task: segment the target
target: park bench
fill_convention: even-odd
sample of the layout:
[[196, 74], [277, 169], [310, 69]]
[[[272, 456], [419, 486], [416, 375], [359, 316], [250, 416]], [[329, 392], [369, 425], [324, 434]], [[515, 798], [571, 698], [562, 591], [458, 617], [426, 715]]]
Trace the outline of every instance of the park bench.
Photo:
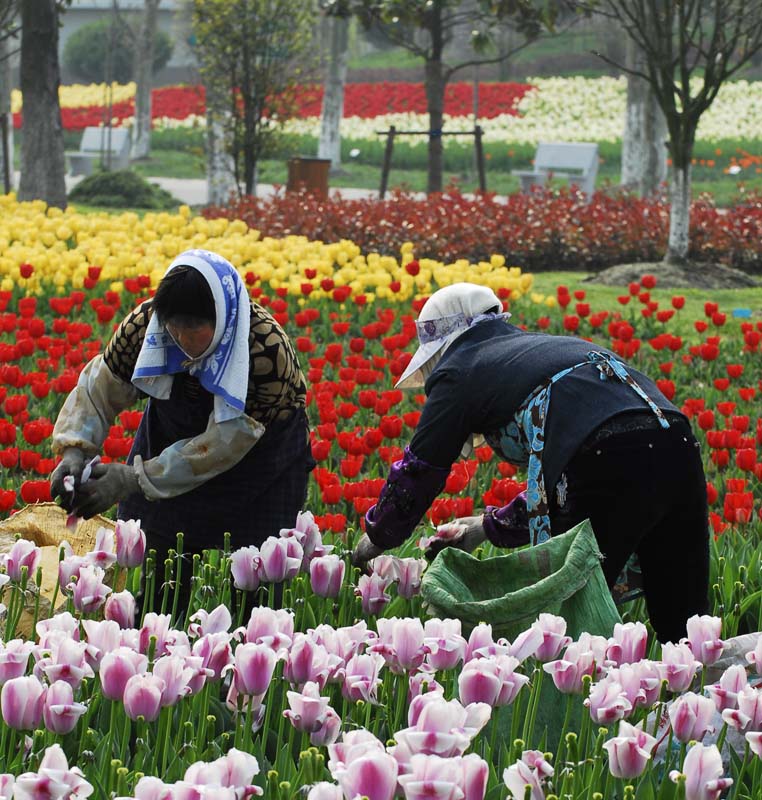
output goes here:
[[65, 153], [69, 157], [71, 175], [89, 175], [93, 173], [95, 165], [101, 161], [106, 162], [110, 152], [110, 165], [112, 169], [128, 169], [130, 161], [130, 131], [126, 128], [111, 128], [110, 133], [108, 128], [102, 127], [87, 127], [84, 131], [80, 144], [79, 150]]
[[542, 142], [538, 144], [534, 159], [534, 169], [529, 171], [513, 170], [512, 173], [521, 179], [521, 192], [529, 192], [532, 186], [545, 184], [551, 174], [553, 178], [566, 178], [570, 185], [575, 184], [588, 195], [593, 194], [598, 167], [598, 145], [594, 143], [550, 143]]

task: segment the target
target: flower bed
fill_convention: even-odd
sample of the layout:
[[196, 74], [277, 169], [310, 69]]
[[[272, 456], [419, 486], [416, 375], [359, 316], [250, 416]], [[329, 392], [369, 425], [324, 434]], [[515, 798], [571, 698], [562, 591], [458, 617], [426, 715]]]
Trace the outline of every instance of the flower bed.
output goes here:
[[[753, 798], [759, 793], [762, 691], [757, 687], [760, 647], [741, 648], [735, 668], [711, 671], [728, 637], [762, 627], [760, 413], [762, 323], [709, 300], [699, 309], [645, 277], [604, 308], [591, 303], [584, 290], [561, 286], [549, 297], [532, 292], [532, 279], [498, 254], [479, 262], [436, 263], [406, 243], [395, 255], [377, 256], [347, 240], [330, 246], [301, 237], [263, 238], [240, 222], [181, 214], [84, 215], [5, 200], [0, 218], [0, 507], [4, 513], [49, 496], [51, 423], [86, 360], [101, 349], [116, 321], [157, 283], [171, 257], [191, 245], [217, 249], [236, 263], [256, 300], [271, 309], [293, 338], [310, 381], [308, 406], [317, 468], [310, 486], [306, 515], [259, 550], [239, 550], [229, 561], [211, 557], [189, 611], [203, 605], [190, 625], [156, 612], [134, 617], [140, 532], [130, 524], [102, 533], [89, 554], [67, 555], [59, 567], [61, 612], [47, 622], [30, 586], [40, 555], [36, 547], [20, 540], [3, 560], [4, 615], [0, 651], [0, 794], [17, 796], [97, 797], [180, 798], [300, 797], [302, 787], [314, 784], [309, 800], [438, 796], [472, 800], [531, 797], [566, 796], [714, 798], [733, 781]], [[583, 335], [608, 346], [657, 379], [662, 390], [691, 417], [704, 454], [712, 531], [712, 610], [720, 619], [694, 619], [687, 643], [661, 646], [647, 639], [640, 606], [629, 609], [629, 622], [605, 637], [583, 635], [569, 642], [562, 619], [543, 617], [512, 642], [495, 642], [487, 625], [468, 633], [455, 621], [425, 619], [418, 590], [423, 564], [412, 540], [395, 558], [377, 559], [373, 575], [361, 576], [345, 562], [361, 517], [377, 496], [390, 461], [398, 458], [417, 421], [422, 397], [392, 389], [414, 346], [413, 315], [433, 288], [464, 278], [489, 284], [529, 329]], [[523, 487], [521, 474], [484, 447], [455, 467], [428, 516], [433, 524], [508, 500]], [[105, 459], [125, 459], [142, 413], [123, 412], [105, 442]], [[245, 610], [243, 592], [270, 604], [280, 583], [287, 611]], [[39, 616], [32, 642], [14, 634], [23, 613]], [[175, 608], [175, 597], [166, 584], [164, 609]], [[723, 764], [724, 741], [739, 751]], [[558, 722], [545, 736], [545, 721], [558, 710]]]
[[[224, 207], [210, 207], [203, 212], [205, 217], [241, 219], [267, 236], [299, 235], [328, 241], [350, 239], [363, 250], [389, 254], [397, 252], [405, 240], [413, 242], [417, 251], [442, 260], [466, 259], [472, 261], [488, 259], [491, 253], [502, 253], [510, 263], [519, 263], [532, 270], [563, 269], [599, 269], [619, 263], [660, 260], [665, 253], [669, 226], [669, 204], [663, 199], [643, 199], [623, 193], [596, 192], [591, 201], [575, 192], [539, 190], [531, 194], [516, 194], [500, 199], [489, 196], [470, 199], [455, 191], [420, 200], [399, 192], [385, 201], [324, 199], [305, 193], [286, 193], [264, 200], [248, 197]], [[721, 212], [707, 200], [695, 201], [691, 213], [691, 259], [719, 261], [754, 272], [762, 269], [762, 199], [752, 195], [743, 203]]]
[[[621, 142], [626, 96], [625, 78], [534, 78], [528, 84], [506, 83], [480, 83], [478, 116], [485, 133], [485, 142], [535, 145], [539, 140]], [[377, 140], [376, 132], [394, 124], [399, 129], [426, 129], [428, 125], [423, 83], [359, 83], [346, 85], [342, 138], [354, 140]], [[740, 140], [759, 140], [761, 127], [762, 81], [752, 82], [740, 80], [724, 84], [710, 109], [702, 115], [697, 137], [698, 141], [718, 142], [728, 137], [727, 119], [733, 119], [733, 136]], [[204, 92], [201, 86], [176, 86], [152, 90], [154, 127], [197, 126], [203, 122]], [[104, 85], [62, 86], [60, 94], [64, 127], [74, 129], [103, 123], [107, 99]], [[473, 86], [469, 82], [448, 85], [445, 97], [445, 126], [448, 130], [473, 129]], [[286, 125], [287, 131], [317, 137], [323, 88], [307, 86], [300, 88], [296, 95], [297, 117]], [[131, 124], [134, 111], [134, 84], [115, 86], [111, 116], [117, 126]], [[20, 126], [21, 94], [16, 90], [12, 100], [15, 127]], [[425, 149], [425, 137], [421, 137], [417, 147]]]

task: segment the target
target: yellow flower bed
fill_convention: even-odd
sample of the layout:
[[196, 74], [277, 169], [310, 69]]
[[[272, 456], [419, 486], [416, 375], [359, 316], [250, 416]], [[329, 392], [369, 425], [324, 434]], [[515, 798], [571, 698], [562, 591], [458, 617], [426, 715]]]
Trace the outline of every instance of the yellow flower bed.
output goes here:
[[[75, 108], [89, 106], [105, 106], [107, 102], [106, 83], [85, 85], [77, 84], [59, 86], [59, 103], [62, 108]], [[132, 82], [127, 84], [112, 83], [112, 103], [117, 103], [131, 99], [135, 94], [136, 84]], [[22, 110], [22, 93], [18, 90], [13, 90], [11, 96], [11, 109], [14, 114]]]
[[[364, 294], [369, 303], [376, 298], [404, 302], [454, 282], [467, 281], [482, 284], [516, 299], [531, 291], [533, 275], [522, 273], [520, 267], [507, 267], [502, 255], [494, 255], [489, 262], [470, 263], [464, 259], [448, 264], [420, 257], [418, 273], [405, 267], [414, 259], [413, 244], [403, 244], [399, 258], [372, 253], [363, 254], [353, 242], [324, 243], [293, 235], [280, 239], [264, 237], [240, 220], [208, 219], [193, 214], [186, 205], [176, 213], [147, 213], [142, 218], [135, 214], [80, 213], [70, 206], [66, 211], [48, 207], [41, 201], [18, 203], [13, 194], [0, 197], [0, 290], [10, 290], [19, 285], [29, 294], [39, 294], [53, 284], [62, 294], [72, 288], [82, 288], [90, 266], [102, 266], [101, 280], [109, 283], [114, 290], [121, 290], [124, 279], [148, 274], [152, 286], [156, 286], [173, 258], [188, 248], [203, 248], [218, 252], [236, 266], [243, 277], [252, 271], [271, 291], [285, 287], [290, 295], [304, 297], [305, 283], [313, 286], [310, 301], [331, 295], [321, 287], [321, 280], [331, 279], [336, 286], [349, 285], [354, 295]], [[29, 278], [21, 277], [21, 264], [31, 264], [34, 270]], [[530, 293], [533, 302], [553, 303], [554, 299]]]

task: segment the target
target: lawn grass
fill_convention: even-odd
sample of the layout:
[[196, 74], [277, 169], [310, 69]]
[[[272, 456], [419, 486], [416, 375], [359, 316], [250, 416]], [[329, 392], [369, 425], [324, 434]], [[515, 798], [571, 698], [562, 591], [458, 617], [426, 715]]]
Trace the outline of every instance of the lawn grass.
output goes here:
[[[144, 177], [163, 177], [183, 179], [198, 179], [206, 176], [203, 156], [180, 150], [153, 150], [150, 158], [133, 163], [131, 168]], [[715, 178], [701, 178], [693, 180], [693, 197], [710, 194], [719, 207], [730, 207], [745, 193], [762, 191], [762, 174], [740, 181], [732, 176], [717, 173]], [[349, 161], [343, 164], [341, 172], [330, 176], [329, 185], [336, 188], [356, 188], [379, 189], [382, 171], [379, 166]], [[388, 189], [402, 188], [417, 192], [426, 192], [428, 177], [425, 169], [404, 169], [392, 166], [389, 176]], [[508, 172], [492, 170], [488, 166], [486, 172], [487, 190], [500, 195], [512, 194], [519, 190], [519, 180]], [[286, 160], [266, 159], [259, 163], [259, 182], [267, 184], [286, 184], [288, 170]], [[464, 193], [478, 190], [478, 178], [474, 169], [467, 171], [444, 171], [443, 185], [457, 184]], [[601, 170], [596, 185], [600, 188], [617, 185], [618, 175], [612, 170]], [[557, 181], [554, 185], [565, 186], [565, 181]]]
[[[762, 320], [762, 286], [753, 288], [708, 290], [704, 289], [676, 289], [662, 288], [658, 284], [651, 292], [652, 298], [660, 303], [661, 308], [669, 308], [672, 295], [683, 295], [686, 299], [685, 305], [668, 324], [670, 332], [684, 336], [695, 333], [693, 322], [698, 319], [705, 319], [704, 303], [708, 301], [717, 302], [721, 310], [730, 316], [735, 308], [752, 309], [752, 321]], [[584, 281], [593, 273], [578, 272], [548, 271], [533, 274], [533, 292], [555, 296], [558, 285], [566, 285], [571, 292], [578, 290], [585, 290], [585, 302], [589, 303], [593, 312], [606, 310], [610, 311], [619, 310], [625, 318], [640, 316], [640, 304], [636, 299], [625, 306], [618, 304], [617, 297], [627, 293], [626, 287], [611, 287]], [[654, 333], [658, 333], [664, 326], [653, 320]], [[567, 310], [573, 314], [575, 299]]]

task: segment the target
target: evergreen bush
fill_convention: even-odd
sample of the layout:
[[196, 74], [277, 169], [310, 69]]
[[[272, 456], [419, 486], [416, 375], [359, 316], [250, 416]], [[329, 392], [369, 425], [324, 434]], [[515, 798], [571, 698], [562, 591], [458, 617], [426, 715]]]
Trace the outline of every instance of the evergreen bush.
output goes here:
[[[82, 80], [90, 82], [101, 82], [106, 80], [108, 54], [111, 53], [111, 80], [120, 83], [126, 83], [133, 79], [134, 37], [133, 28], [126, 22], [120, 19], [113, 23], [109, 17], [82, 26], [70, 36], [64, 47], [63, 60], [64, 66]], [[157, 30], [155, 34], [153, 69], [154, 74], [166, 65], [172, 53], [172, 43], [170, 38], [165, 32]], [[112, 37], [112, 23], [115, 27]]]
[[158, 210], [172, 209], [181, 203], [168, 192], [155, 184], [151, 184], [138, 174], [129, 170], [124, 171], [98, 172], [82, 180], [69, 194], [69, 200], [90, 205], [120, 208], [140, 208]]

